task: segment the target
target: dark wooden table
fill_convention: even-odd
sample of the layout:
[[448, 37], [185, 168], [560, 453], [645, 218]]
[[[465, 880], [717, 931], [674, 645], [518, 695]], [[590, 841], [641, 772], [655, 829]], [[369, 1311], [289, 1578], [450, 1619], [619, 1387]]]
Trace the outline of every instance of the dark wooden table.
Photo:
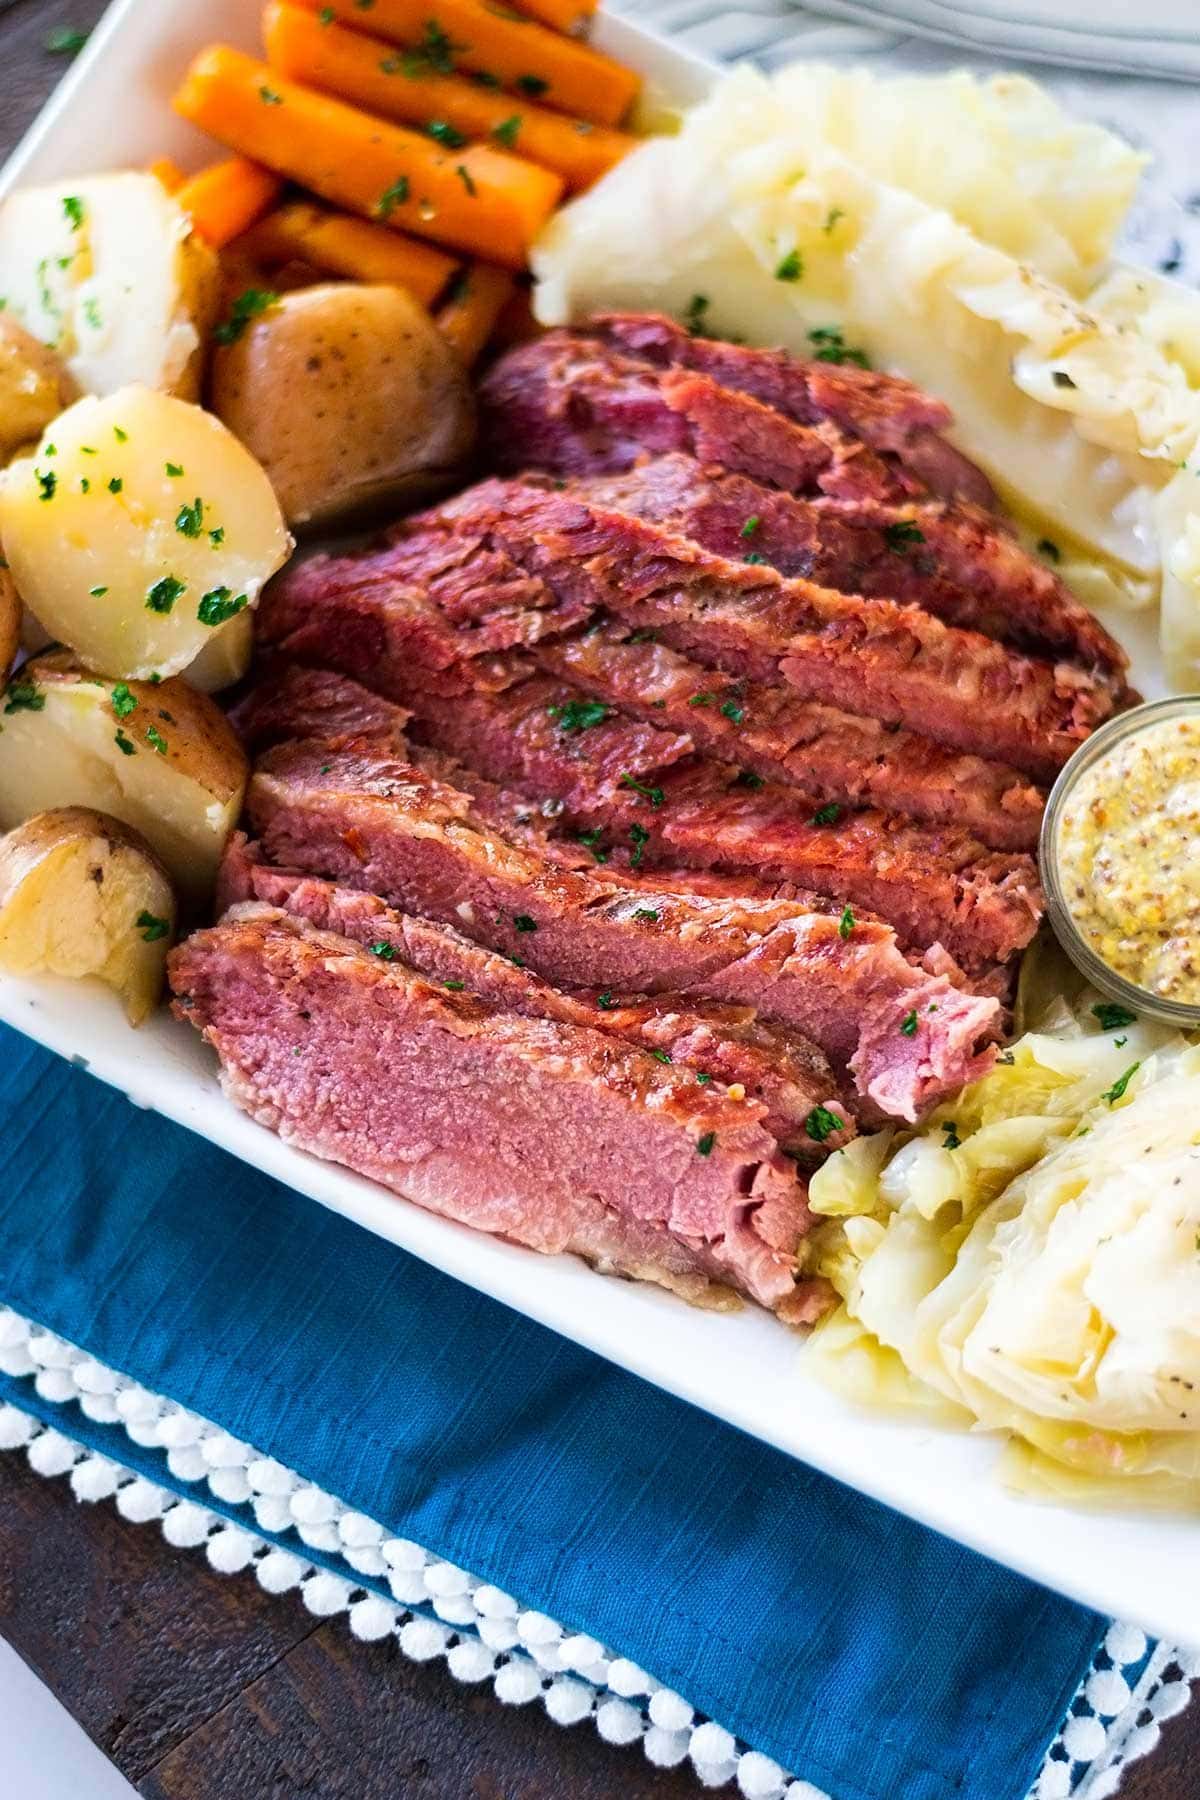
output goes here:
[[[610, 1750], [588, 1726], [569, 1731], [550, 1725], [537, 1708], [501, 1708], [489, 1690], [459, 1687], [440, 1664], [406, 1663], [394, 1644], [358, 1644], [341, 1621], [317, 1622], [295, 1597], [269, 1598], [249, 1576], [216, 1576], [197, 1553], [170, 1550], [155, 1525], [131, 1526], [106, 1502], [90, 1508], [76, 1504], [65, 1482], [36, 1478], [17, 1454], [0, 1456], [0, 1630], [147, 1800], [294, 1800], [587, 1800], [695, 1800], [701, 1790], [688, 1770], [654, 1771], [637, 1750]], [[0, 153], [17, 140], [65, 65], [45, 48], [54, 31], [93, 24], [103, 0], [18, 0], [0, 15]], [[1199, 1704], [1167, 1727], [1158, 1753], [1130, 1773], [1124, 1800], [1200, 1800], [1200, 1708]]]

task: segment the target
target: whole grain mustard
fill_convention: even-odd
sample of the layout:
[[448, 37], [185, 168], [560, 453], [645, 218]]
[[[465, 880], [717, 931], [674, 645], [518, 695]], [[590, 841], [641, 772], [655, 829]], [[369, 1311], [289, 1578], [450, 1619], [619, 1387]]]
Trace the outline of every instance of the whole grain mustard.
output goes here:
[[1121, 976], [1169, 1001], [1200, 1004], [1200, 717], [1163, 720], [1121, 741], [1082, 774], [1060, 813], [1057, 840], [1063, 898], [1081, 934], [1095, 954]]

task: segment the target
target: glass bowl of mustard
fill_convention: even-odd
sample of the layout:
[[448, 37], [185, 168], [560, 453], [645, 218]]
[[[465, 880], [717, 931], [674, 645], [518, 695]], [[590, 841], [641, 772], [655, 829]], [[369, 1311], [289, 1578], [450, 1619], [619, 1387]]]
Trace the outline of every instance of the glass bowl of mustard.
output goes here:
[[1135, 1012], [1192, 1029], [1200, 1028], [1200, 693], [1151, 701], [1111, 719], [1087, 739], [1062, 770], [1049, 795], [1040, 835], [1040, 861], [1049, 922], [1070, 959], [1097, 989]]

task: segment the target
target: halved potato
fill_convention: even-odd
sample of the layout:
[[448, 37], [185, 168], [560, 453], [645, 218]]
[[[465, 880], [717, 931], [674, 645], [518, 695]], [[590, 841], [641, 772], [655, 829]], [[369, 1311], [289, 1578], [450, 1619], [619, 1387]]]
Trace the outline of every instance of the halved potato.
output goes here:
[[189, 665], [217, 632], [256, 601], [264, 582], [286, 560], [292, 544], [266, 474], [226, 427], [199, 407], [144, 387], [131, 387], [106, 397], [78, 400], [49, 427], [35, 455], [12, 464], [0, 480], [0, 537], [23, 599], [45, 629], [93, 669], [125, 679], [176, 674]]
[[0, 558], [0, 681], [5, 680], [14, 660], [20, 638], [22, 621], [22, 610], [16, 587], [7, 565]]
[[96, 976], [116, 991], [132, 1025], [140, 1024], [155, 1007], [163, 986], [166, 956], [175, 929], [175, 898], [168, 875], [144, 838], [113, 817], [81, 806], [41, 812], [0, 838], [0, 967], [14, 973], [52, 973], [73, 978]]
[[4, 311], [0, 311], [0, 463], [8, 460], [21, 446], [39, 437], [43, 430], [75, 396], [76, 389], [59, 357]]
[[246, 756], [217, 704], [178, 678], [160, 682], [115, 682], [80, 669], [67, 651], [51, 651], [23, 666], [0, 698], [0, 830], [8, 830], [38, 812], [69, 805], [87, 805], [112, 815], [144, 835], [186, 897], [199, 901], [211, 890], [223, 846], [240, 812], [247, 773]]
[[127, 172], [79, 178], [16, 191], [0, 204], [0, 292], [11, 315], [45, 345], [57, 351], [81, 393], [107, 394], [136, 382], [190, 399], [199, 395], [204, 349], [219, 306], [219, 265], [215, 254], [193, 234], [189, 218], [152, 174]]
[[470, 384], [462, 366], [423, 307], [402, 288], [342, 283], [316, 285], [283, 295], [214, 356], [211, 385], [212, 407], [266, 469], [289, 523], [307, 528], [359, 522], [383, 508], [415, 505], [445, 489], [463, 469], [476, 441]]

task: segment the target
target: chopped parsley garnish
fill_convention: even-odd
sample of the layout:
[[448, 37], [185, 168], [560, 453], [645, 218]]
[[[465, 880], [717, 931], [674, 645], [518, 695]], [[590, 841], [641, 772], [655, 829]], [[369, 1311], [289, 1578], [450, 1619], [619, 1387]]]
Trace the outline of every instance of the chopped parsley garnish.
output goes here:
[[507, 148], [515, 148], [517, 141], [522, 122], [522, 116], [517, 113], [491, 127], [491, 136]]
[[823, 1143], [833, 1134], [843, 1129], [843, 1120], [824, 1105], [818, 1105], [809, 1112], [805, 1122], [805, 1131], [809, 1138], [818, 1143]]
[[923, 533], [913, 521], [897, 521], [884, 527], [883, 535], [889, 549], [901, 554], [911, 545], [922, 543], [926, 541]]
[[804, 270], [803, 260], [799, 252], [794, 249], [781, 258], [775, 269], [775, 279], [782, 281], [792, 283], [799, 281], [802, 277]]
[[13, 680], [5, 691], [6, 703], [4, 707], [5, 714], [13, 714], [21, 710], [40, 711], [45, 708], [45, 697], [32, 680]]
[[474, 84], [487, 89], [495, 89], [502, 86], [499, 77], [490, 71], [480, 70], [469, 73], [469, 78]]
[[846, 345], [840, 326], [816, 327], [808, 332], [809, 341], [813, 345], [812, 356], [813, 360], [839, 365], [852, 364], [865, 370], [871, 367], [868, 357], [862, 349]]
[[137, 701], [130, 691], [126, 683], [120, 682], [113, 687], [111, 695], [111, 704], [114, 713], [119, 719], [123, 719], [131, 714], [137, 707]]
[[50, 501], [54, 497], [58, 483], [57, 474], [53, 471], [42, 471], [34, 470], [35, 476], [39, 489], [39, 501]]
[[141, 932], [144, 941], [148, 943], [158, 941], [168, 936], [170, 929], [169, 921], [157, 916], [144, 909], [136, 917], [135, 924]]
[[812, 817], [812, 824], [819, 826], [825, 826], [835, 823], [839, 818], [842, 810], [840, 804], [831, 802], [824, 805], [816, 811]]
[[696, 336], [704, 334], [710, 301], [708, 296], [696, 292], [691, 298], [686, 309], [683, 322], [691, 335]]
[[733, 723], [740, 724], [744, 717], [744, 708], [733, 700], [725, 700], [719, 709], [722, 715]]
[[385, 219], [389, 218], [396, 207], [407, 203], [410, 193], [410, 183], [407, 175], [401, 175], [386, 189], [377, 202], [374, 210], [377, 216]]
[[367, 946], [369, 953], [385, 961], [395, 960], [397, 953], [393, 945], [381, 940]]
[[848, 903], [843, 909], [838, 926], [839, 936], [844, 940], [848, 939], [854, 930], [856, 919], [851, 907]]
[[128, 441], [128, 433], [122, 428], [114, 425], [113, 430], [116, 441], [123, 443]]
[[698, 1139], [696, 1145], [696, 1150], [699, 1155], [706, 1157], [710, 1155], [716, 1143], [716, 1134], [710, 1131]]
[[121, 493], [123, 489], [123, 480], [119, 477], [111, 477], [107, 484], [107, 488], [109, 492], [115, 495]]
[[456, 167], [455, 172], [462, 182], [469, 197], [476, 198], [477, 190], [476, 185], [469, 171], [464, 164], [459, 163]]
[[210, 530], [208, 534], [211, 545], [215, 548], [223, 544], [225, 536], [225, 528], [221, 526]]
[[1064, 370], [1053, 370], [1052, 377], [1054, 385], [1061, 388], [1074, 389], [1078, 386], [1069, 373]]
[[[440, 74], [450, 74], [454, 72], [453, 51], [465, 49], [465, 45], [454, 44], [442, 28], [431, 20], [426, 24], [424, 37], [420, 44], [404, 53], [397, 67], [391, 68], [381, 65], [387, 73], [403, 72], [408, 78], [417, 79], [431, 71]], [[387, 59], [393, 63], [398, 59]]]
[[200, 497], [196, 497], [190, 505], [185, 504], [180, 509], [175, 520], [175, 529], [184, 536], [190, 538], [197, 538], [202, 534], [204, 505]]
[[[82, 310], [86, 322], [94, 331], [102, 329], [103, 321], [98, 302], [94, 297], [89, 297], [84, 301]], [[95, 451], [87, 451], [88, 454], [95, 454]]]
[[742, 526], [739, 534], [742, 539], [750, 539], [758, 529], [761, 523], [760, 516], [755, 514], [748, 517]]
[[657, 630], [652, 628], [642, 628], [632, 633], [626, 641], [631, 645], [657, 642], [658, 638]]
[[750, 551], [743, 559], [745, 563], [755, 565], [762, 565], [766, 563], [767, 559], [762, 553], [755, 551]]
[[1103, 1030], [1119, 1030], [1136, 1022], [1136, 1015], [1119, 1003], [1102, 1002], [1093, 1006], [1091, 1010]]
[[1036, 545], [1038, 554], [1047, 560], [1057, 563], [1061, 561], [1061, 549], [1054, 541], [1047, 538], [1041, 538]]
[[186, 589], [187, 584], [168, 574], [157, 582], [148, 591], [145, 603], [146, 609], [165, 616], [171, 612], [176, 602]]
[[108, 587], [105, 585], [97, 585], [88, 590], [91, 597], [99, 598], [105, 596], [108, 592]]
[[595, 861], [599, 864], [605, 863], [610, 855], [610, 850], [602, 845], [602, 831], [598, 828], [594, 828], [578, 834], [577, 841], [590, 850]]
[[90, 480], [86, 477], [81, 477], [79, 485], [81, 494], [86, 494], [90, 492], [91, 485]]
[[115, 741], [122, 754], [129, 756], [136, 754], [136, 747], [121, 728], [118, 728], [115, 734]]
[[612, 990], [605, 990], [597, 995], [596, 1002], [598, 1009], [603, 1010], [613, 1010], [616, 1004], [613, 995]]
[[210, 627], [219, 626], [246, 608], [249, 603], [248, 596], [244, 593], [235, 597], [227, 586], [220, 586], [203, 594], [198, 606], [197, 616], [200, 623]]
[[642, 861], [645, 848], [649, 841], [650, 834], [640, 825], [636, 823], [630, 827], [630, 838], [634, 847], [630, 859], [631, 868], [638, 868]]
[[[252, 321], [266, 312], [279, 301], [279, 295], [272, 290], [247, 288], [232, 300], [228, 318], [218, 325], [213, 332], [214, 340], [221, 345], [230, 345], [238, 341]], [[125, 434], [118, 431], [119, 441], [125, 441]]]
[[635, 920], [653, 922], [657, 922], [660, 915], [655, 909], [640, 907], [635, 910], [634, 915]]
[[535, 98], [546, 93], [550, 85], [548, 81], [541, 77], [534, 75], [527, 74], [518, 77], [514, 84], [517, 89], [531, 98]]
[[1131, 1065], [1101, 1096], [1111, 1107], [1115, 1102], [1123, 1097], [1132, 1078], [1141, 1065], [1140, 1060]]
[[355, 6], [360, 10], [370, 10], [375, 5], [375, 0], [354, 0]]
[[259, 97], [264, 104], [278, 106], [283, 104], [283, 97], [275, 90], [264, 84], [259, 87], [258, 91]]
[[445, 989], [456, 992], [463, 991], [465, 984], [462, 980], [445, 980], [442, 985]]
[[704, 1071], [697, 1071], [694, 1078], [699, 1085], [707, 1085], [711, 1083], [714, 1078], [712, 1074]]
[[520, 933], [529, 933], [534, 932], [538, 929], [536, 921], [529, 914], [516, 914], [513, 921], [515, 929]]
[[741, 770], [730, 785], [740, 787], [753, 791], [762, 788], [765, 784], [763, 778], [753, 771], [747, 770]]
[[88, 41], [90, 35], [88, 31], [67, 27], [53, 31], [45, 40], [45, 48], [48, 53], [73, 58], [82, 50]]
[[688, 705], [694, 707], [699, 707], [711, 705], [714, 697], [712, 693], [708, 691], [703, 691], [694, 695], [689, 698]]
[[962, 1146], [956, 1130], [956, 1120], [943, 1121], [942, 1128], [945, 1134], [942, 1148], [949, 1150], [953, 1150]]
[[844, 209], [834, 207], [828, 212], [822, 228], [824, 233], [828, 235], [832, 233], [837, 224], [845, 215]]
[[183, 466], [170, 461], [166, 461], [164, 467], [166, 475], [171, 478], [178, 478], [183, 476], [184, 472]]
[[916, 1035], [918, 1028], [918, 1020], [915, 1009], [909, 1012], [902, 1021], [899, 1028], [901, 1034], [907, 1037], [912, 1037]]
[[648, 800], [652, 807], [659, 808], [664, 802], [664, 792], [661, 787], [644, 785], [636, 780], [633, 775], [628, 772], [623, 772], [619, 778], [618, 786], [629, 789]]
[[79, 196], [67, 195], [62, 198], [62, 207], [64, 215], [71, 227], [72, 232], [78, 232], [83, 225], [86, 215], [85, 203]]
[[323, 26], [327, 26], [333, 23], [336, 16], [333, 6], [324, 6], [319, 9], [317, 16], [319, 24]]
[[672, 1058], [669, 1053], [660, 1049], [652, 1049], [651, 1054], [655, 1059], [665, 1064], [672, 1064]]
[[425, 128], [428, 135], [436, 141], [449, 148], [461, 148], [468, 142], [467, 137], [447, 122], [442, 120], [430, 120]]
[[169, 750], [165, 739], [154, 726], [148, 726], [145, 731], [145, 739], [157, 753], [165, 756]]
[[564, 733], [574, 734], [603, 723], [609, 716], [609, 708], [603, 702], [573, 699], [562, 704], [551, 705], [547, 709], [548, 716], [557, 723]]

